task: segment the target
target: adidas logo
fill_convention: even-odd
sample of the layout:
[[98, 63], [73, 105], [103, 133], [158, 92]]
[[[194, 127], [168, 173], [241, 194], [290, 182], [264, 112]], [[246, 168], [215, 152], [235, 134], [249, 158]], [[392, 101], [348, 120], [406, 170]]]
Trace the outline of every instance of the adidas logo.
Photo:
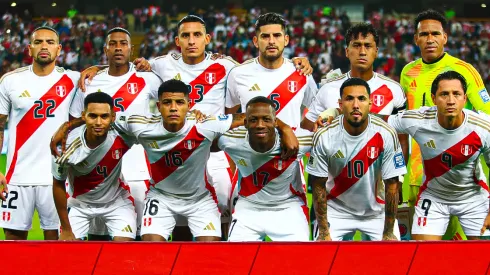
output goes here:
[[341, 151], [339, 149], [333, 156], [333, 157], [338, 159], [342, 158], [346, 158], [345, 157]]
[[417, 88], [417, 85], [416, 80], [413, 80], [410, 84], [410, 88]]
[[154, 149], [159, 149], [159, 147], [156, 141], [154, 141], [150, 143], [147, 145]]
[[436, 146], [434, 140], [431, 139], [431, 140], [426, 143], [424, 143], [424, 147], [427, 147], [432, 149], [436, 149]]
[[30, 93], [26, 90], [18, 97], [21, 98], [27, 98], [31, 97]]
[[202, 230], [216, 230], [212, 222], [211, 222]]
[[122, 229], [122, 233], [123, 232], [133, 233], [133, 232], [130, 226], [128, 224], [126, 227]]
[[248, 90], [251, 91], [260, 91], [261, 90], [259, 86], [257, 85], [259, 84], [255, 84]]
[[175, 75], [174, 79], [177, 80], [181, 80], [181, 76], [179, 72], [177, 75]]
[[242, 166], [247, 167], [247, 164], [245, 160], [244, 159], [240, 159], [237, 163]]

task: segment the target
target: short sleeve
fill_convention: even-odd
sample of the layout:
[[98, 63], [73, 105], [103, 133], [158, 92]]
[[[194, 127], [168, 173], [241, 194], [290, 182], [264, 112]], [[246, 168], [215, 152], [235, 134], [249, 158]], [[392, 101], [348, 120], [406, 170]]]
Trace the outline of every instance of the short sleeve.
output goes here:
[[314, 142], [313, 146], [311, 150], [311, 154], [305, 171], [314, 176], [328, 178], [329, 173], [328, 172], [329, 167], [328, 166], [327, 144], [326, 143], [325, 136], [322, 136], [326, 133], [322, 133], [321, 136], [314, 135], [313, 138]]
[[317, 120], [320, 113], [330, 108], [337, 108], [339, 107], [338, 103], [339, 93], [333, 86], [328, 84], [323, 85], [316, 95], [309, 107], [308, 112], [305, 117], [309, 120], [313, 122]]
[[318, 91], [318, 87], [315, 81], [311, 75], [307, 77], [307, 86], [305, 92], [305, 93], [302, 104], [304, 107], [309, 108], [313, 101]]
[[212, 141], [228, 131], [232, 125], [233, 115], [225, 115], [223, 114], [218, 116], [212, 116], [208, 117], [205, 121], [201, 123], [197, 123], [196, 126], [199, 132], [203, 135], [209, 140]]
[[132, 132], [129, 126], [128, 119], [129, 121], [130, 114], [125, 112], [116, 112], [116, 118], [113, 124], [113, 126], [118, 133], [122, 135], [133, 136]]
[[153, 71], [159, 76], [164, 74], [165, 70], [165, 62], [166, 56], [161, 56], [149, 61], [152, 71]]
[[157, 75], [155, 71], [147, 74], [148, 75], [147, 79], [150, 87], [150, 99], [153, 99], [158, 101], [158, 91], [160, 86], [163, 82], [161, 78]]
[[395, 95], [395, 99], [394, 106], [392, 114], [396, 114], [400, 112], [405, 111], [407, 108], [407, 101], [402, 87], [398, 85], [396, 85], [395, 88], [396, 89], [394, 93]]
[[312, 142], [313, 135], [314, 133], [304, 129], [300, 128], [299, 128], [295, 130], [295, 133], [299, 143], [299, 149], [298, 158], [301, 158], [311, 151], [313, 145]]
[[0, 114], [4, 115], [8, 115], [10, 114], [11, 106], [11, 101], [8, 90], [7, 86], [7, 82], [4, 78], [3, 81], [0, 82]]
[[394, 133], [389, 132], [384, 139], [384, 149], [382, 163], [382, 176], [383, 180], [389, 179], [403, 175], [407, 172], [402, 150], [398, 138], [398, 136]]
[[228, 108], [232, 108], [236, 106], [241, 104], [236, 83], [235, 77], [234, 70], [231, 70], [231, 71], [228, 75], [226, 82], [226, 88], [225, 93], [226, 91], [225, 98], [225, 107]]
[[69, 114], [73, 117], [76, 118], [80, 118], [84, 109], [84, 104], [85, 94], [81, 89], [77, 89], [77, 92], [76, 90], [75, 95], [72, 102], [71, 102]]
[[61, 181], [65, 181], [67, 178], [68, 172], [68, 168], [66, 165], [60, 164], [56, 161], [56, 158], [52, 156], [52, 174], [54, 179]]

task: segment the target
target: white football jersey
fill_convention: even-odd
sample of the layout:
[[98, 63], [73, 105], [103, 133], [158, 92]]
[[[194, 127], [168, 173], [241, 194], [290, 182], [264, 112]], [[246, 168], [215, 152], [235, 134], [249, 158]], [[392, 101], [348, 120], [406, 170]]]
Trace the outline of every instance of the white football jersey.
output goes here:
[[388, 121], [398, 132], [410, 134], [419, 145], [423, 159], [424, 175], [424, 181], [420, 188], [419, 197], [421, 193], [426, 192], [439, 202], [450, 204], [460, 204], [472, 202], [488, 197], [488, 186], [480, 164], [480, 155], [484, 156], [486, 163], [490, 165], [490, 123], [487, 117], [466, 109], [462, 109], [465, 115], [463, 125], [454, 130], [448, 130], [440, 126], [437, 120], [437, 106], [423, 107], [419, 109], [406, 111], [395, 116], [390, 116]]
[[313, 147], [306, 171], [310, 174], [319, 177], [328, 177], [327, 184], [327, 198], [328, 207], [335, 208], [336, 212], [363, 217], [375, 216], [384, 213], [384, 187], [383, 180], [397, 177], [406, 173], [406, 169], [402, 152], [395, 130], [381, 119], [373, 115], [369, 115], [369, 125], [363, 133], [357, 136], [352, 136], [344, 130], [343, 120], [344, 116], [342, 114], [327, 127], [318, 129], [313, 138]]
[[263, 153], [256, 151], [250, 146], [248, 132], [243, 126], [229, 131], [220, 137], [218, 142], [218, 146], [231, 157], [236, 164], [239, 174], [238, 182], [239, 194], [243, 198], [259, 205], [274, 206], [279, 206], [284, 203], [293, 198], [298, 197], [306, 203], [306, 197], [301, 175], [300, 162], [303, 156], [310, 151], [312, 143], [312, 137], [313, 133], [299, 128], [296, 133], [300, 145], [298, 155], [287, 160], [280, 159], [281, 152], [280, 137], [276, 129], [276, 140], [272, 149]]
[[53, 177], [61, 181], [68, 179], [68, 188], [67, 192], [71, 198], [86, 203], [108, 203], [120, 196], [129, 197], [128, 188], [120, 179], [123, 155], [128, 151], [132, 144], [131, 139], [124, 139], [114, 130], [110, 130], [105, 141], [97, 147], [92, 149], [87, 146], [84, 135], [87, 127], [84, 125], [70, 132], [67, 142], [67, 149], [65, 153], [55, 161], [53, 161], [52, 170]]
[[[367, 82], [371, 91], [370, 97], [372, 102], [372, 106], [370, 112], [374, 114], [387, 115], [395, 114], [406, 109], [406, 99], [405, 94], [401, 86], [396, 82], [387, 77], [380, 74], [374, 73], [373, 77]], [[340, 86], [348, 79], [351, 77], [349, 72], [340, 76], [327, 81], [320, 89], [308, 110], [306, 117], [310, 121], [315, 122], [321, 113], [329, 108], [339, 108], [340, 90]]]
[[197, 123], [194, 117], [188, 117], [183, 128], [177, 132], [169, 132], [164, 128], [161, 115], [149, 115], [145, 116], [135, 115], [129, 116], [123, 113], [117, 113], [115, 127], [121, 132], [135, 137], [144, 148], [148, 156], [151, 168], [152, 186], [161, 192], [175, 197], [191, 199], [196, 199], [210, 190], [213, 194], [211, 185], [206, 181], [205, 168], [213, 140], [230, 129], [232, 121], [232, 116], [225, 115], [208, 117], [203, 123]]
[[309, 107], [315, 96], [318, 90], [317, 85], [312, 76], [301, 76], [297, 71], [292, 61], [288, 59], [284, 59], [283, 65], [277, 69], [266, 69], [259, 63], [258, 58], [254, 58], [233, 69], [228, 76], [226, 92], [226, 107], [231, 108], [241, 104], [241, 111], [245, 113], [246, 104], [253, 98], [259, 96], [264, 96], [274, 101], [277, 117], [294, 129], [299, 127], [302, 118], [301, 107]]
[[[95, 76], [90, 84], [86, 82], [86, 93], [77, 93], [75, 100], [70, 109], [70, 114], [74, 117], [80, 117], [84, 107], [84, 98], [89, 94], [100, 91], [108, 94], [114, 98], [115, 112], [126, 112], [132, 114], [138, 114], [142, 115], [150, 113], [150, 99], [158, 100], [158, 89], [162, 82], [160, 78], [155, 74], [151, 72], [137, 72], [133, 64], [130, 64], [130, 68], [128, 72], [121, 76], [112, 76], [108, 74], [108, 68], [102, 70]], [[124, 158], [122, 171], [125, 181], [137, 181], [149, 179], [149, 173], [142, 145], [134, 145]]]
[[7, 156], [7, 170], [6, 179], [9, 184], [18, 185], [52, 185], [51, 166], [51, 154], [49, 146], [52, 135], [56, 132], [62, 123], [68, 121], [70, 105], [73, 99], [80, 73], [57, 67], [47, 76], [37, 76], [32, 70], [32, 65], [20, 68], [3, 76], [0, 81], [0, 114], [9, 116], [8, 126], [10, 130], [9, 134]]
[[190, 92], [189, 97], [192, 110], [196, 109], [207, 115], [219, 115], [224, 113], [225, 99], [225, 85], [227, 77], [231, 69], [239, 63], [230, 58], [223, 58], [212, 60], [210, 53], [206, 53], [205, 59], [200, 63], [193, 65], [186, 64], [183, 59], [181, 54], [171, 54], [158, 57], [150, 62], [152, 69], [165, 81], [171, 79], [175, 79], [180, 80], [189, 85]]

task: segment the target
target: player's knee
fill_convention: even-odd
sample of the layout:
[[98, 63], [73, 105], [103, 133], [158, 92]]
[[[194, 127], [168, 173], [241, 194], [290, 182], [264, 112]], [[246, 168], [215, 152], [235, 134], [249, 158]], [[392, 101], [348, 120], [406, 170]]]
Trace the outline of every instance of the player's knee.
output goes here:
[[3, 231], [4, 229], [5, 240], [27, 240], [28, 232], [28, 231], [15, 230], [11, 229], [4, 228]]
[[203, 242], [220, 241], [221, 241], [221, 238], [220, 237], [210, 236], [199, 236], [201, 237], [196, 237], [196, 241]]
[[59, 235], [58, 234], [58, 230], [44, 230], [44, 239], [47, 240], [58, 240]]
[[132, 241], [135, 239], [133, 238], [127, 237], [115, 236], [113, 239], [113, 241], [118, 242], [123, 242]]
[[159, 235], [155, 234], [146, 234], [142, 236], [142, 241], [150, 241], [154, 242], [157, 241], [161, 241], [163, 242], [167, 240], [163, 237]]

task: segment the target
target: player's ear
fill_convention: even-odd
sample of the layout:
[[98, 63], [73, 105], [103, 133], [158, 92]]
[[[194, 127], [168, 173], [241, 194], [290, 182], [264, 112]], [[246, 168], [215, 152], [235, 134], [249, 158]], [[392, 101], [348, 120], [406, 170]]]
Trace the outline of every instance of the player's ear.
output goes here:
[[174, 42], [175, 40], [175, 45], [178, 47], [180, 47], [179, 40], [180, 42], [179, 38], [178, 34], [177, 36], [175, 36]]
[[431, 92], [431, 96], [432, 102], [436, 103], [435, 102], [435, 98], [436, 98], [435, 94], [432, 94]]
[[447, 43], [448, 37], [446, 32], [444, 31], [443, 30], [443, 35], [444, 41], [443, 45], [446, 45]]
[[246, 117], [244, 120], [244, 126], [247, 130], [248, 128], [248, 122]]
[[208, 45], [210, 43], [211, 39], [211, 38], [210, 34], [206, 34], [205, 37], [205, 45]]
[[116, 118], [116, 114], [112, 108], [111, 112], [112, 120], [111, 118], [111, 123], [114, 123]]
[[342, 108], [342, 100], [340, 97], [338, 100], [339, 108]]
[[345, 48], [345, 54], [348, 59], [349, 57], [349, 49], [347, 45]]
[[30, 43], [27, 45], [28, 49], [28, 53], [30, 57], [34, 56], [32, 54], [31, 44]]
[[61, 52], [62, 46], [61, 44], [58, 44], [56, 55], [58, 57], [59, 57]]
[[258, 38], [259, 37], [255, 36], [253, 38], [253, 43], [256, 48], [258, 48]]
[[286, 34], [285, 37], [285, 46], [288, 46], [290, 37], [288, 37], [290, 36]]
[[86, 110], [82, 111], [81, 117], [84, 122], [86, 122], [86, 117], [85, 119], [86, 112], [84, 111]]

